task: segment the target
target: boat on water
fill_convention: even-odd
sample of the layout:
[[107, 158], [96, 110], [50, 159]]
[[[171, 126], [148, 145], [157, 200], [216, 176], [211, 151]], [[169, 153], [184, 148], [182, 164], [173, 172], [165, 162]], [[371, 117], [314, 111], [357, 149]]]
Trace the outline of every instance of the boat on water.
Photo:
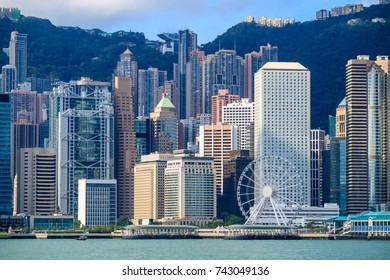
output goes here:
[[87, 240], [87, 237], [83, 235], [78, 237], [77, 236], [76, 240], [83, 240], [81, 241]]

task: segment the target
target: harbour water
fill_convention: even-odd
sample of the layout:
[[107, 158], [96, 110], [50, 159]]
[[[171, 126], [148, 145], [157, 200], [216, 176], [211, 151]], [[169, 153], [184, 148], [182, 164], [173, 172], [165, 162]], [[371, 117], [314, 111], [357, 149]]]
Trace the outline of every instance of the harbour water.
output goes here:
[[212, 239], [190, 240], [133, 240], [111, 239], [89, 239], [82, 242], [72, 239], [24, 239], [20, 240], [10, 239], [0, 240], [0, 260], [7, 260], [390, 260], [390, 241], [368, 240], [230, 240]]

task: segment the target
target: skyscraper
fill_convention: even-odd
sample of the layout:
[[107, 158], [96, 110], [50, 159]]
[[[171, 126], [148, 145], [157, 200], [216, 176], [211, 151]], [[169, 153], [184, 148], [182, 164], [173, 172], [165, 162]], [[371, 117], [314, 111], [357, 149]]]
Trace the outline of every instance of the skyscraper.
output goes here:
[[186, 219], [195, 224], [207, 224], [216, 217], [216, 201], [215, 178], [215, 171], [213, 167], [213, 158], [194, 157], [187, 155], [178, 155], [167, 160], [167, 168], [165, 169], [164, 190], [164, 216], [167, 218], [179, 219], [180, 220]]
[[346, 136], [346, 99], [344, 98], [340, 103], [338, 106], [338, 108], [336, 110], [336, 137], [340, 137], [345, 138]]
[[340, 215], [346, 215], [346, 197], [347, 175], [347, 159], [346, 152], [347, 154], [346, 143], [346, 97], [339, 104], [336, 110], [335, 122], [334, 126], [335, 130], [335, 135], [330, 138], [329, 165], [329, 191], [324, 198], [324, 203], [337, 203], [340, 208]]
[[155, 220], [164, 218], [164, 174], [168, 159], [173, 157], [173, 154], [163, 154], [155, 153], [148, 155], [142, 156], [142, 162], [135, 165], [134, 196], [134, 219], [138, 220], [143, 219]]
[[237, 203], [237, 188], [239, 179], [243, 171], [248, 164], [254, 159], [250, 157], [250, 154], [248, 150], [234, 150], [230, 151], [229, 158], [224, 161], [224, 172], [223, 176], [224, 184], [224, 195], [218, 199], [217, 209], [218, 213], [218, 217], [221, 217], [221, 214], [225, 212], [239, 216], [243, 215], [242, 214]]
[[177, 108], [176, 105], [180, 106], [179, 105], [179, 91], [177, 87], [176, 82], [173, 80], [168, 80], [170, 81], [165, 81], [163, 85], [154, 90], [154, 102], [153, 104], [157, 105], [164, 95], [168, 97], [171, 101], [173, 105]]
[[114, 113], [111, 98], [111, 94], [108, 89], [111, 83], [93, 81], [88, 78], [84, 78], [75, 84], [66, 84], [62, 85], [55, 90], [54, 94], [56, 98], [58, 110], [58, 135], [56, 138], [58, 150], [58, 202], [60, 210], [64, 213], [73, 214], [77, 216], [78, 188], [78, 183], [79, 179], [94, 179], [105, 180], [114, 178]]
[[13, 187], [10, 174], [11, 160], [11, 109], [10, 96], [2, 94], [0, 96], [0, 159], [0, 215], [13, 215], [12, 207], [12, 203]]
[[0, 93], [8, 93], [12, 90], [17, 88], [17, 82], [16, 71], [16, 67], [12, 65], [6, 65], [2, 67], [2, 77], [0, 89]]
[[164, 96], [156, 107], [154, 111], [150, 113], [151, 126], [152, 134], [152, 152], [165, 153], [171, 153], [178, 148], [178, 122], [176, 116], [176, 112], [175, 108], [171, 102], [168, 97]]
[[378, 56], [376, 61], [369, 60], [369, 56], [358, 56], [357, 59], [352, 59], [347, 62], [346, 71], [347, 80], [346, 83], [346, 127], [347, 149], [347, 214], [358, 213], [369, 210], [375, 210], [377, 206], [384, 204], [388, 200], [387, 187], [388, 140], [387, 117], [389, 88], [385, 81], [387, 79], [389, 71], [389, 61], [387, 56]]
[[232, 125], [238, 126], [238, 146], [240, 150], [250, 150], [250, 143], [247, 141], [250, 136], [248, 134], [251, 130], [247, 128], [251, 125], [250, 124], [254, 122], [254, 103], [249, 101], [247, 98], [243, 98], [243, 99], [235, 101], [236, 102], [229, 103], [223, 106], [222, 115], [222, 123]]
[[178, 84], [180, 99], [180, 106], [177, 113], [179, 117], [177, 119], [183, 119], [187, 118], [186, 111], [186, 104], [187, 100], [186, 93], [186, 81], [187, 83], [186, 75], [187, 63], [190, 62], [191, 52], [197, 48], [197, 34], [192, 31], [188, 29], [183, 30], [179, 30], [178, 33], [179, 35], [178, 48]]
[[303, 195], [296, 197], [292, 194], [286, 193], [285, 196], [296, 203], [303, 205], [310, 205], [310, 71], [299, 63], [277, 62], [268, 62], [255, 74], [255, 158], [272, 157], [280, 157], [284, 159], [296, 168], [302, 180]]
[[139, 107], [138, 112], [138, 116], [148, 116], [154, 109], [157, 104], [154, 103], [155, 90], [164, 85], [164, 84], [167, 79], [167, 72], [159, 70], [156, 68], [149, 68], [146, 70], [142, 69], [138, 71], [138, 96], [139, 98], [138, 103]]
[[19, 163], [17, 167], [18, 172], [17, 183], [17, 198], [16, 213], [24, 213], [28, 215], [51, 215], [57, 212], [57, 191], [56, 187], [57, 179], [56, 156], [56, 150], [53, 148], [21, 148], [19, 155]]
[[11, 95], [12, 113], [12, 123], [17, 123], [20, 119], [24, 119], [30, 124], [36, 124], [37, 122], [37, 94], [35, 91], [15, 89], [8, 93]]
[[129, 80], [131, 89], [130, 91], [132, 95], [133, 108], [132, 113], [133, 111], [134, 116], [138, 116], [138, 66], [137, 61], [135, 61], [133, 53], [127, 48], [120, 56], [120, 61], [118, 61], [117, 66], [114, 72], [114, 76], [123, 77], [127, 77], [131, 79]]
[[17, 79], [17, 83], [22, 83], [26, 81], [27, 77], [27, 35], [19, 33], [16, 31], [11, 32], [11, 37], [9, 45], [9, 64], [16, 67], [17, 75], [16, 74]]
[[214, 166], [216, 173], [216, 191], [218, 196], [222, 196], [224, 193], [223, 177], [224, 173], [224, 161], [229, 159], [229, 155], [230, 151], [238, 149], [237, 140], [237, 128], [236, 126], [220, 124], [207, 125], [200, 126], [199, 139], [199, 155], [202, 157], [210, 157], [214, 158]]
[[134, 120], [135, 136], [136, 137], [135, 142], [136, 149], [137, 155], [137, 162], [141, 162], [141, 156], [150, 154], [152, 145], [152, 141], [151, 128], [150, 118], [148, 117], [138, 117], [138, 118]]
[[243, 59], [239, 56], [237, 56], [235, 50], [221, 50], [212, 55], [208, 55], [204, 65], [204, 84], [203, 88], [205, 101], [205, 113], [210, 113], [212, 96], [217, 95], [219, 90], [227, 90], [231, 94], [243, 97], [244, 91], [244, 76]]
[[330, 188], [329, 199], [328, 203], [337, 203], [340, 208], [340, 215], [346, 215], [346, 204], [347, 196], [346, 198], [347, 175], [347, 169], [346, 142], [346, 138], [337, 137], [331, 138], [330, 149]]
[[17, 171], [17, 167], [20, 163], [19, 162], [19, 153], [21, 148], [34, 148], [39, 147], [39, 125], [37, 124], [30, 123], [25, 119], [20, 119], [19, 122], [12, 124], [11, 139], [11, 178], [14, 179]]
[[133, 113], [131, 85], [129, 77], [114, 77], [114, 102], [115, 124], [115, 177], [117, 180], [117, 192], [118, 198], [117, 203], [118, 209], [117, 213], [119, 217], [124, 217], [131, 218], [133, 210], [133, 190], [134, 176], [133, 169], [137, 159], [137, 155], [135, 145], [134, 114]]
[[212, 96], [212, 107], [211, 111], [212, 115], [212, 123], [215, 124], [222, 122], [222, 117], [223, 107], [228, 104], [238, 100], [240, 99], [240, 95], [234, 95], [229, 92], [229, 90], [224, 89], [220, 89], [219, 91], [218, 89], [218, 94], [214, 96]]
[[278, 47], [267, 44], [267, 46], [260, 46], [260, 52], [253, 52], [245, 54], [244, 67], [244, 92], [243, 97], [248, 98], [252, 103], [254, 100], [254, 77], [256, 72], [264, 65], [268, 62], [278, 62]]
[[387, 87], [388, 83], [386, 74], [380, 65], [372, 65], [368, 72], [367, 81], [368, 90], [367, 93], [368, 117], [368, 138], [367, 140], [368, 146], [368, 206], [369, 210], [377, 210], [380, 205], [387, 203], [387, 156], [388, 158], [387, 142], [388, 124], [387, 126], [388, 103], [388, 95], [390, 91], [387, 91]]
[[205, 125], [211, 125], [212, 121], [211, 114], [197, 114], [197, 116], [188, 118], [189, 119], [180, 120], [179, 135], [179, 149], [186, 149], [191, 151], [195, 153], [199, 151], [198, 150], [197, 139], [199, 135], [200, 126]]
[[310, 206], [323, 206], [323, 161], [323, 152], [325, 149], [325, 131], [320, 129], [312, 129], [310, 132], [311, 136], [310, 141], [311, 154], [310, 158], [311, 164], [311, 176], [310, 193], [311, 193], [310, 197], [311, 199]]
[[206, 59], [205, 52], [197, 50], [193, 50], [190, 54], [190, 59], [187, 64], [186, 77], [187, 78], [186, 85], [186, 118], [192, 117], [196, 117], [197, 114], [201, 114], [205, 112], [205, 106], [203, 92], [203, 64]]

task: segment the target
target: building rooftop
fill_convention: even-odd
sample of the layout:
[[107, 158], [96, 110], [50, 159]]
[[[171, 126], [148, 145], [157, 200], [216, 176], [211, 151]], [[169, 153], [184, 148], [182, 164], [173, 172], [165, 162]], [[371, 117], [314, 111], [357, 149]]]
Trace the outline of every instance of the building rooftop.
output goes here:
[[175, 108], [171, 101], [170, 100], [167, 96], [164, 96], [160, 101], [156, 107], [157, 108]]
[[361, 214], [354, 216], [351, 217], [351, 220], [357, 220], [361, 221], [370, 219], [375, 220], [390, 220], [390, 212], [365, 212]]
[[346, 98], [344, 98], [340, 103], [338, 106], [339, 107], [345, 107], [346, 105]]
[[126, 55], [133, 56], [133, 54], [129, 49], [128, 47], [122, 54], [122, 55]]
[[260, 69], [263, 70], [306, 70], [304, 71], [309, 70], [301, 64], [297, 62], [268, 62]]

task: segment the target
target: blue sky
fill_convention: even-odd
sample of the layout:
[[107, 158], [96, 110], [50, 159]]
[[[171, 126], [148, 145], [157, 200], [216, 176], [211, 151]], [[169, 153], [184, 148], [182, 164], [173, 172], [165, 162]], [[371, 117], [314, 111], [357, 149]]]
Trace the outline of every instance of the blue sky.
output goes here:
[[180, 29], [189, 28], [198, 34], [198, 44], [209, 42], [232, 26], [244, 20], [246, 16], [250, 15], [254, 16], [256, 20], [263, 15], [269, 18], [294, 18], [298, 21], [304, 21], [313, 20], [317, 10], [352, 4], [361, 3], [365, 6], [369, 6], [373, 4], [378, 4], [379, 0], [362, 0], [358, 1], [346, 0], [275, 0], [268, 1], [260, 0], [200, 0], [194, 1], [176, 0], [66, 0], [0, 0], [0, 7], [18, 7], [24, 16], [34, 16], [49, 19], [54, 25], [78, 26], [82, 28], [99, 28], [104, 31], [111, 32], [121, 30], [143, 32], [148, 39], [158, 39], [156, 34], [163, 32], [176, 32]]

